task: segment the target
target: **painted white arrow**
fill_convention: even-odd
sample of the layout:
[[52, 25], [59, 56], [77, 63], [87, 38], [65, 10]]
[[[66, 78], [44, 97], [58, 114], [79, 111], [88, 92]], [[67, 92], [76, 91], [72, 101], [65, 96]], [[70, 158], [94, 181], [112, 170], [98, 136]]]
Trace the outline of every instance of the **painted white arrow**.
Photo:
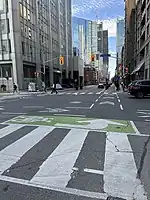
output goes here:
[[114, 102], [106, 101], [104, 102], [100, 102], [100, 105], [109, 104], [109, 105], [113, 105], [114, 107], [115, 103]]

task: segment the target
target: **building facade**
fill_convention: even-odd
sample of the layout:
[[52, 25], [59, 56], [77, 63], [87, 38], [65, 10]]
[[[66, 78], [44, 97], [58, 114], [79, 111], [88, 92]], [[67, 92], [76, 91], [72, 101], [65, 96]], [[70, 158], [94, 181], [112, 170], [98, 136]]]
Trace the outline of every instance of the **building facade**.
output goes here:
[[124, 49], [125, 54], [124, 57], [125, 65], [128, 66], [130, 74], [130, 78], [131, 80], [140, 79], [150, 79], [150, 27], [150, 0], [126, 0], [125, 5], [125, 51]]
[[118, 19], [117, 22], [116, 38], [116, 51], [117, 55], [116, 64], [117, 68], [121, 63], [122, 65], [121, 56], [122, 48], [124, 44], [125, 27], [125, 24], [124, 19]]
[[136, 3], [136, 65], [132, 73], [133, 76], [134, 74], [134, 78], [143, 79], [150, 79], [150, 0], [146, 0], [142, 1], [143, 0], [137, 0]]
[[[56, 81], [62, 82], [63, 79], [67, 79], [71, 70], [69, 67], [70, 57], [72, 54], [72, 40], [71, 17], [71, 0], [64, 0], [58, 1], [50, 0], [52, 1], [46, 0], [31, 1], [25, 0], [2, 0], [0, 3], [0, 22], [1, 20], [0, 35], [1, 39], [0, 46], [0, 58], [1, 78], [9, 77], [9, 79], [12, 83], [14, 82], [18, 85], [20, 89], [26, 89], [29, 82], [37, 82], [40, 88], [42, 80], [48, 85], [49, 85]], [[60, 55], [64, 56], [64, 65], [60, 67], [59, 60]]]

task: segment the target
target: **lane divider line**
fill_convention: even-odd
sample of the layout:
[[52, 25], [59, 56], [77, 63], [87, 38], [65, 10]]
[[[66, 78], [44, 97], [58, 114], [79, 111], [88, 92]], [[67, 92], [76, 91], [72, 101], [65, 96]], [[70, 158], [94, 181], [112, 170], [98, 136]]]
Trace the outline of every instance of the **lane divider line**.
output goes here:
[[124, 110], [122, 105], [120, 103], [120, 109], [123, 110]]
[[131, 124], [133, 128], [136, 133], [137, 134], [141, 135], [141, 134], [137, 128], [134, 122], [132, 121], [130, 121]]
[[94, 105], [94, 102], [90, 107], [90, 109], [92, 109]]

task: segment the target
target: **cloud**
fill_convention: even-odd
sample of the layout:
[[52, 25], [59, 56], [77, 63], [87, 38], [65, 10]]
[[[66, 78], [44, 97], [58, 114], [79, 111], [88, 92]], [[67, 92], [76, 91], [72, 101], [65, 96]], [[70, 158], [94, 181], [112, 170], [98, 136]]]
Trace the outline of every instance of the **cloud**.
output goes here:
[[114, 5], [121, 5], [122, 3], [122, 1], [120, 0], [91, 0], [89, 4], [89, 0], [73, 0], [72, 9], [72, 11], [73, 15], [84, 14], [86, 12], [93, 11], [94, 14], [94, 11], [97, 11], [97, 9], [109, 8]]
[[109, 20], [105, 20], [101, 21], [103, 22], [103, 28], [104, 30], [108, 30], [108, 33], [109, 37], [116, 37], [116, 23], [117, 19], [113, 19]]

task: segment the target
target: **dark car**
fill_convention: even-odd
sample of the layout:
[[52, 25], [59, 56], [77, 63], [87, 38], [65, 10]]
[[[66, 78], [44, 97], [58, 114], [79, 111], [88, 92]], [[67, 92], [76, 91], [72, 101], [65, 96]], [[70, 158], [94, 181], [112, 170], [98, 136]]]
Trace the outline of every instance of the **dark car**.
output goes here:
[[150, 95], [150, 80], [135, 80], [137, 81], [133, 81], [130, 85], [129, 83], [128, 89], [128, 93], [138, 98], [143, 98], [145, 96]]
[[104, 89], [104, 84], [103, 83], [99, 83], [98, 86], [98, 88], [103, 89]]

